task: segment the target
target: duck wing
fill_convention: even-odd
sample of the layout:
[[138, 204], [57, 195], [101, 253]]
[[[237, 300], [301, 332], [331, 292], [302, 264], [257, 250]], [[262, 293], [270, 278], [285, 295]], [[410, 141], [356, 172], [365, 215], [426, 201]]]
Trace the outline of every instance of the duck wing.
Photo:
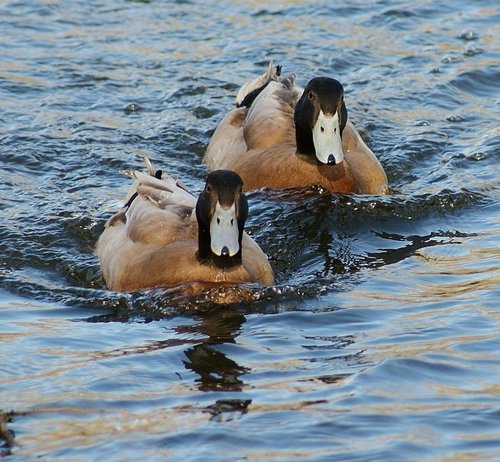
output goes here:
[[248, 110], [243, 126], [243, 135], [247, 150], [268, 149], [274, 146], [295, 141], [294, 110], [295, 103], [294, 84], [294, 78], [291, 76], [279, 82], [271, 81], [266, 87], [257, 97]]
[[[290, 101], [294, 100], [297, 93], [300, 89], [294, 85], [294, 75], [289, 76], [284, 79], [280, 78], [281, 66], [274, 66], [271, 60], [267, 72], [253, 80], [246, 83], [239, 90], [236, 99], [236, 108], [229, 111], [217, 127], [207, 148], [203, 161], [212, 170], [227, 168], [236, 158], [248, 151], [247, 136], [251, 146], [259, 144], [254, 142], [259, 136], [258, 131], [260, 126], [265, 126], [264, 117], [270, 113], [271, 117], [277, 117], [273, 113], [273, 106], [279, 108], [280, 104], [273, 104], [274, 96], [266, 103], [269, 95], [274, 95], [276, 91], [284, 86], [292, 90], [292, 98], [284, 94], [281, 98]], [[247, 121], [250, 107], [254, 117], [262, 111], [261, 117], [256, 117], [257, 121], [254, 129]], [[273, 133], [273, 129], [267, 131], [266, 136]], [[279, 121], [272, 125], [279, 128]], [[272, 144], [271, 138], [267, 142]], [[278, 84], [277, 89], [273, 84]], [[257, 109], [253, 108], [257, 104]], [[280, 98], [277, 94], [278, 101]]]
[[164, 245], [180, 239], [195, 238], [197, 234], [197, 224], [194, 211], [196, 199], [185, 187], [181, 182], [172, 176], [164, 175], [162, 179], [137, 171], [126, 172], [136, 180], [127, 196], [128, 201], [124, 208], [109, 219], [105, 225], [108, 230], [121, 236], [120, 240], [124, 241], [128, 240], [135, 243], [158, 244]]
[[138, 195], [132, 202], [125, 214], [127, 235], [134, 242], [154, 243], [163, 245], [180, 239], [193, 238], [197, 235], [197, 222], [193, 212], [196, 204], [196, 198], [190, 193], [186, 189], [180, 181], [171, 176], [165, 176], [162, 180], [135, 170], [132, 175], [136, 180], [136, 191]]

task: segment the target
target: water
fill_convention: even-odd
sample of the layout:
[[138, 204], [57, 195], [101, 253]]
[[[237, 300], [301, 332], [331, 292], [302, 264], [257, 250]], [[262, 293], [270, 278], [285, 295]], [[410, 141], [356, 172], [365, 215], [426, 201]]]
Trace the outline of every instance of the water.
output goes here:
[[[154, 1], [57, 2], [7, 1], [0, 6], [0, 366], [1, 452], [9, 460], [135, 460], [231, 461], [430, 460], [497, 460], [500, 453], [499, 218], [499, 147], [500, 9], [491, 1], [264, 2]], [[254, 301], [227, 307], [214, 306], [202, 297], [193, 301], [166, 296], [160, 289], [125, 295], [105, 290], [93, 248], [107, 218], [116, 211], [129, 185], [121, 169], [142, 167], [141, 153], [147, 152], [157, 167], [180, 176], [195, 193], [201, 189], [207, 170], [200, 162], [215, 126], [232, 105], [239, 85], [265, 70], [269, 58], [283, 65], [284, 72], [296, 72], [301, 85], [315, 75], [329, 75], [344, 82], [350, 116], [385, 167], [393, 193], [386, 197], [334, 196], [323, 194], [285, 196], [262, 191], [251, 193], [249, 229], [270, 257], [276, 273], [277, 287], [256, 292]]]

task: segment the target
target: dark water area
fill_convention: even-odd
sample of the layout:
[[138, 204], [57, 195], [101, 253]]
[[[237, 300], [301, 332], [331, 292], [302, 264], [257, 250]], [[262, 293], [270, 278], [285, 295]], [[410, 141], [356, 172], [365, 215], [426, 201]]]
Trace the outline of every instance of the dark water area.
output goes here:
[[[102, 1], [4, 1], [0, 6], [0, 411], [0, 454], [8, 460], [105, 460], [262, 461], [400, 460], [437, 461], [500, 460], [500, 228], [499, 201], [500, 7], [487, 1], [290, 1], [284, 2]], [[269, 256], [276, 275], [276, 287], [256, 290], [253, 301], [217, 307], [206, 296], [190, 299], [165, 294], [162, 289], [123, 294], [106, 290], [93, 249], [106, 219], [120, 207], [130, 181], [120, 171], [143, 168], [142, 153], [147, 153], [157, 167], [180, 177], [193, 192], [200, 192], [208, 169], [200, 162], [210, 137], [243, 83], [263, 72], [271, 58], [287, 73], [295, 72], [300, 86], [318, 74], [335, 77], [344, 84], [349, 115], [386, 170], [392, 191], [388, 196], [329, 195], [321, 191], [285, 195], [264, 190], [250, 193], [249, 231]]]

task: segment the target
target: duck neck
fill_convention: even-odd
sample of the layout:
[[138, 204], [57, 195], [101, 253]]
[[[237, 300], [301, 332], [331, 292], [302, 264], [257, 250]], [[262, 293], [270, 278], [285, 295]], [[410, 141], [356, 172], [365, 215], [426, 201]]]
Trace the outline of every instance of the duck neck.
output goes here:
[[[308, 111], [310, 107], [302, 108], [299, 112], [296, 106], [294, 117], [297, 153], [303, 155], [310, 156], [315, 158], [316, 153], [314, 144], [312, 131], [310, 127], [304, 120], [304, 116], [300, 112]], [[300, 100], [297, 106], [301, 104], [304, 105]]]
[[196, 253], [196, 258], [199, 263], [203, 265], [214, 267], [218, 269], [225, 270], [232, 269], [242, 264], [242, 255], [241, 250], [242, 232], [240, 231], [238, 240], [239, 244], [239, 250], [234, 256], [220, 256], [215, 254], [212, 250], [210, 245], [211, 241], [210, 230], [206, 227], [199, 224], [198, 243], [198, 250]]
[[307, 128], [296, 126], [296, 141], [297, 153], [303, 155], [308, 156], [315, 159], [316, 153], [311, 130]]

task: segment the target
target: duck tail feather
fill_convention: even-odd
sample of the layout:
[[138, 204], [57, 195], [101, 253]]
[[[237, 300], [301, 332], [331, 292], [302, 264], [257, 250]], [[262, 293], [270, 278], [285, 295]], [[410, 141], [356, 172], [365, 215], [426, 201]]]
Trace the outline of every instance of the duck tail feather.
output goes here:
[[179, 180], [171, 176], [166, 176], [161, 180], [138, 171], [134, 171], [134, 177], [138, 182], [136, 189], [141, 196], [147, 197], [159, 206], [163, 208], [167, 205], [177, 204], [189, 206], [194, 206], [196, 202], [196, 199]]
[[274, 66], [273, 61], [270, 60], [267, 72], [250, 81], [245, 83], [240, 89], [236, 97], [236, 107], [250, 107], [252, 103], [261, 91], [267, 86], [270, 81], [278, 81], [281, 74], [282, 65]]

